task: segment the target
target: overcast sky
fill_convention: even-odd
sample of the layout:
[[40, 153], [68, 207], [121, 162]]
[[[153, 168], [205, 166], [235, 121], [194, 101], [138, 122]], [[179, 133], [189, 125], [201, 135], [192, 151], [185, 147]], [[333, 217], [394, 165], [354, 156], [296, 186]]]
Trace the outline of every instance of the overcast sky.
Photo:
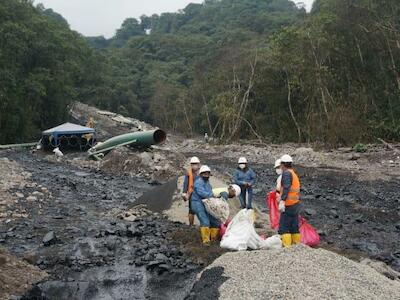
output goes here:
[[[103, 35], [107, 37], [113, 36], [115, 32], [126, 18], [131, 17], [137, 18], [144, 14], [146, 15], [159, 14], [163, 12], [175, 12], [183, 8], [190, 3], [202, 3], [204, 0], [35, 0], [35, 4], [43, 3], [46, 8], [51, 8], [55, 11], [63, 15], [73, 29], [81, 33], [86, 36], [94, 36]], [[295, 0], [295, 2], [304, 2], [309, 10], [314, 0]]]

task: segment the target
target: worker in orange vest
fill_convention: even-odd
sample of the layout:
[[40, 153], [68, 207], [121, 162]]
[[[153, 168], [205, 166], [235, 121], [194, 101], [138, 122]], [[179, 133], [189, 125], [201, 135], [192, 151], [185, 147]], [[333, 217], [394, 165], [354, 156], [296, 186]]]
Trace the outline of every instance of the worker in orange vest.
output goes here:
[[298, 244], [301, 242], [301, 238], [299, 228], [300, 195], [300, 181], [298, 176], [292, 168], [293, 160], [290, 155], [282, 155], [281, 162], [282, 175], [279, 208], [281, 213], [278, 233], [281, 235], [283, 246], [288, 247], [294, 244]]
[[191, 198], [193, 191], [194, 182], [197, 176], [198, 176], [198, 172], [200, 168], [200, 161], [198, 157], [192, 157], [190, 160], [190, 167], [187, 171], [187, 173], [184, 178], [183, 188], [182, 192], [183, 192], [182, 196], [184, 200], [184, 201], [188, 201], [189, 210], [188, 215], [189, 225], [194, 225], [194, 217], [195, 215], [192, 209], [191, 202]]

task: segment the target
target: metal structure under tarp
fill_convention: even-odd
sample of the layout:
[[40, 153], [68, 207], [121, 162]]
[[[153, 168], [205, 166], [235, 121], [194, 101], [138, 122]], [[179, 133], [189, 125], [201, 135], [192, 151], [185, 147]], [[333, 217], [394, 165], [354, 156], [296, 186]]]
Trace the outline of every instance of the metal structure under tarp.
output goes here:
[[54, 148], [58, 147], [62, 149], [69, 148], [78, 148], [82, 150], [85, 150], [92, 147], [96, 142], [96, 132], [94, 128], [79, 125], [68, 122], [44, 131], [43, 130], [42, 135], [41, 144], [46, 148]]

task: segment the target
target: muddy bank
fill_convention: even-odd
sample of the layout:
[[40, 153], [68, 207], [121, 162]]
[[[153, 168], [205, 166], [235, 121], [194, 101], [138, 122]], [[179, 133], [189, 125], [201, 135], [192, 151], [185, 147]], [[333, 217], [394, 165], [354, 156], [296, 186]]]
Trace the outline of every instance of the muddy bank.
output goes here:
[[47, 277], [46, 272], [42, 271], [38, 268], [28, 263], [18, 259], [0, 247], [0, 299], [9, 299], [14, 296], [25, 292], [30, 289], [32, 285], [42, 280]]
[[[302, 182], [303, 215], [319, 230], [322, 242], [320, 246], [340, 253], [354, 259], [358, 258], [367, 257], [384, 262], [396, 270], [400, 272], [400, 256], [398, 239], [400, 232], [400, 200], [399, 195], [400, 191], [395, 179], [389, 180], [359, 181], [357, 177], [344, 170], [334, 169], [296, 167]], [[257, 164], [252, 166], [258, 175], [258, 183], [255, 189], [255, 201], [260, 209], [267, 211], [265, 196], [267, 192], [273, 189], [277, 176], [271, 165]], [[236, 164], [225, 159], [208, 160], [211, 167], [226, 175], [233, 174]]]
[[[33, 195], [41, 186], [50, 192], [30, 201], [23, 197], [14, 205], [27, 211], [28, 215], [22, 218], [12, 218], [9, 222], [0, 222], [0, 242], [2, 246], [48, 273], [50, 277], [37, 285], [22, 299], [97, 299], [101, 298], [138, 299], [151, 298], [183, 299], [189, 292], [199, 268], [207, 262], [194, 257], [179, 243], [172, 240], [170, 233], [185, 230], [185, 225], [172, 222], [157, 214], [145, 214], [132, 222], [116, 218], [126, 209], [133, 206], [143, 193], [153, 188], [146, 179], [111, 175], [90, 169], [80, 169], [68, 163], [59, 163], [46, 160], [41, 156], [22, 151], [2, 151], [0, 155], [14, 161], [26, 172], [30, 174], [31, 185], [11, 187], [9, 193], [14, 194]], [[200, 240], [196, 239], [193, 243], [201, 248]]]

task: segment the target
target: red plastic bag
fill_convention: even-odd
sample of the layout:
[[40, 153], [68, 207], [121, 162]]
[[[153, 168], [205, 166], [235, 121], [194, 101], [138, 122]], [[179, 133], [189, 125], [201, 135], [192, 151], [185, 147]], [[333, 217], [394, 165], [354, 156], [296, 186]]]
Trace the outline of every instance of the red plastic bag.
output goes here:
[[276, 191], [272, 191], [268, 193], [268, 195], [266, 201], [269, 208], [269, 210], [270, 224], [272, 229], [276, 230], [279, 228], [279, 224], [280, 214], [277, 201]]
[[[300, 216], [299, 219], [299, 224], [300, 228], [299, 229], [301, 236], [301, 243], [307, 245], [311, 247], [315, 247], [319, 245], [320, 241], [319, 235], [313, 226], [308, 223], [304, 218]], [[275, 230], [279, 229], [280, 212], [279, 211], [278, 204], [276, 198], [276, 191], [271, 191], [268, 195], [266, 201], [269, 208], [269, 213], [271, 228]]]
[[320, 241], [320, 237], [318, 233], [313, 226], [310, 225], [303, 217], [299, 217], [300, 225], [299, 223], [300, 227], [299, 229], [301, 236], [301, 243], [307, 245], [311, 247], [315, 247], [319, 245]]
[[231, 221], [229, 218], [224, 224], [222, 223], [221, 223], [220, 228], [220, 232], [219, 234], [221, 240], [222, 238], [225, 234], [226, 230], [228, 226]]

